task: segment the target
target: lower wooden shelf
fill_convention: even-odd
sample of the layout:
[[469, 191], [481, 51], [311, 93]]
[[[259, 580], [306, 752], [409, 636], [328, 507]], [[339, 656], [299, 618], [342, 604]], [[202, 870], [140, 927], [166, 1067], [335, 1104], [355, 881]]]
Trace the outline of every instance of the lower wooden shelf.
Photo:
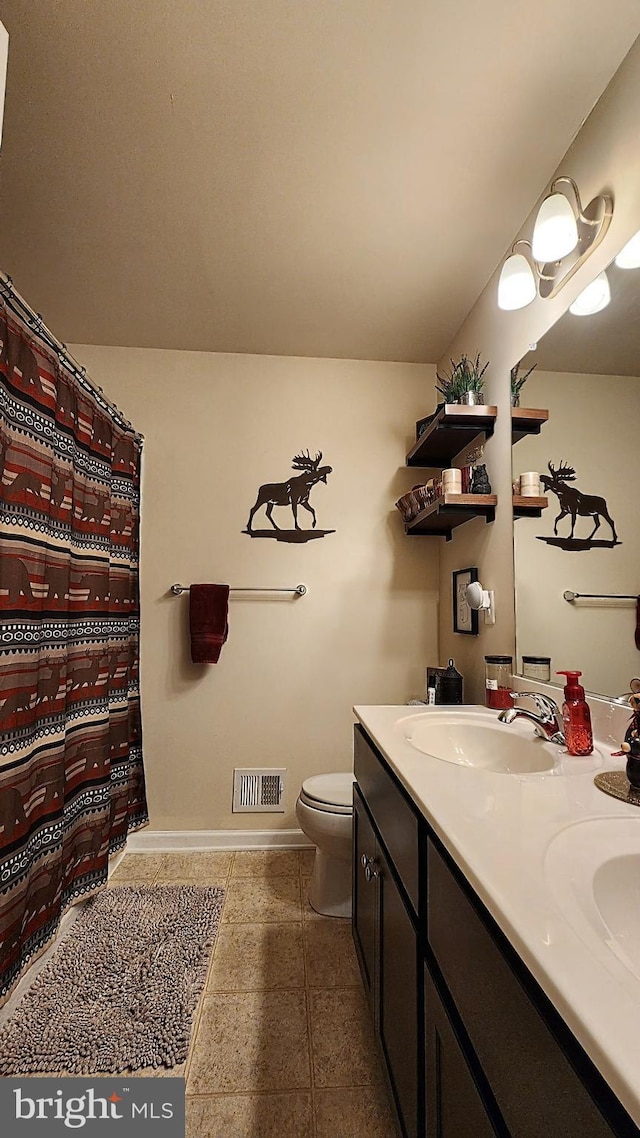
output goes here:
[[528, 497], [513, 495], [513, 509], [514, 519], [525, 517], [541, 517], [543, 511], [548, 505], [548, 499], [546, 496], [536, 497]]
[[495, 518], [497, 495], [463, 494], [445, 494], [423, 510], [411, 521], [405, 525], [406, 533], [410, 535], [437, 536], [445, 536], [447, 541], [451, 539], [453, 529], [475, 517], [484, 517], [486, 522], [492, 522]]
[[511, 409], [512, 431], [512, 443], [515, 444], [523, 438], [535, 434], [540, 434], [541, 428], [548, 420], [550, 412], [546, 409], [538, 409], [514, 407]]

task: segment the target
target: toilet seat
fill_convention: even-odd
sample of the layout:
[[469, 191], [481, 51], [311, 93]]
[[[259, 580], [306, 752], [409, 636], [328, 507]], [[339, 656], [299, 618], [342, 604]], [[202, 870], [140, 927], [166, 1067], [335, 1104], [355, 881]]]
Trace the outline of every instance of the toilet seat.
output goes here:
[[330, 814], [351, 815], [353, 810], [352, 799], [355, 776], [351, 773], [336, 772], [328, 774], [313, 776], [304, 781], [300, 793], [300, 800], [311, 808]]

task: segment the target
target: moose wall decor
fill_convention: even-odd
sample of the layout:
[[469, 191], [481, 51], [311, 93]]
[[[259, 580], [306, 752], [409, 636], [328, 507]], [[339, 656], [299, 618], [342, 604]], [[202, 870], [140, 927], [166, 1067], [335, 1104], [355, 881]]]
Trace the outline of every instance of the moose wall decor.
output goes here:
[[[619, 544], [614, 522], [609, 513], [606, 501], [603, 497], [584, 493], [570, 484], [576, 480], [576, 470], [562, 461], [556, 469], [551, 462], [548, 463], [549, 475], [541, 475], [541, 482], [546, 490], [556, 494], [561, 509], [554, 521], [554, 537], [537, 535], [539, 540], [569, 551], [578, 551], [596, 548], [612, 548]], [[580, 517], [588, 517], [594, 522], [593, 529], [587, 538], [575, 538], [576, 521]], [[571, 527], [570, 534], [564, 537], [558, 536], [558, 523], [567, 516], [571, 516]], [[601, 518], [607, 522], [611, 530], [611, 539], [595, 539], [595, 535], [601, 524]]]
[[[259, 488], [256, 500], [250, 511], [245, 532], [253, 538], [267, 538], [289, 542], [305, 542], [315, 538], [319, 538], [336, 531], [316, 529], [317, 519], [315, 509], [310, 505], [309, 498], [312, 489], [319, 482], [327, 483], [327, 476], [333, 471], [331, 466], [320, 466], [323, 452], [317, 452], [315, 458], [311, 458], [308, 450], [294, 456], [291, 463], [293, 470], [302, 472], [284, 482], [265, 484]], [[293, 516], [294, 529], [283, 529], [278, 526], [272, 517], [274, 506], [290, 508]], [[271, 525], [272, 529], [253, 529], [253, 517], [264, 505], [267, 518]], [[311, 529], [301, 529], [298, 520], [298, 507], [303, 507], [313, 518]]]

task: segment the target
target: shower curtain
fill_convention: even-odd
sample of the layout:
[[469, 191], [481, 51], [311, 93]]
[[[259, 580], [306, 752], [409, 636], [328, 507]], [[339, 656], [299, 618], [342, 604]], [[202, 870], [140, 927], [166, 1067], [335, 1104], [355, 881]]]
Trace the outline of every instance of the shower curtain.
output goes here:
[[106, 881], [108, 855], [124, 845], [129, 831], [147, 823], [138, 683], [139, 651], [138, 558], [140, 443], [138, 436], [75, 369], [13, 311], [9, 298], [0, 300], [0, 838], [0, 1003], [7, 998], [25, 966], [48, 946], [68, 905], [96, 891]]

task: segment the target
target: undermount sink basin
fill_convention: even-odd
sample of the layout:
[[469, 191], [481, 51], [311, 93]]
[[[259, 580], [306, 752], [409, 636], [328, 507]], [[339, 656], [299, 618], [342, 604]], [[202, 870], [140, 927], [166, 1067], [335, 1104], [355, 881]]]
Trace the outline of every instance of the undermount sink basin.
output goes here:
[[562, 831], [550, 842], [545, 858], [545, 875], [554, 898], [563, 916], [595, 953], [605, 960], [612, 952], [630, 973], [640, 980], [640, 818], [607, 818], [588, 819]]
[[485, 713], [481, 708], [472, 713], [463, 708], [454, 711], [449, 709], [436, 709], [403, 718], [399, 724], [406, 740], [418, 751], [444, 761], [462, 766], [507, 774], [526, 774], [548, 771], [554, 768], [561, 753], [560, 748], [536, 737], [531, 726], [527, 726], [527, 734], [521, 733], [522, 727], [508, 726], [499, 722], [496, 713]]

